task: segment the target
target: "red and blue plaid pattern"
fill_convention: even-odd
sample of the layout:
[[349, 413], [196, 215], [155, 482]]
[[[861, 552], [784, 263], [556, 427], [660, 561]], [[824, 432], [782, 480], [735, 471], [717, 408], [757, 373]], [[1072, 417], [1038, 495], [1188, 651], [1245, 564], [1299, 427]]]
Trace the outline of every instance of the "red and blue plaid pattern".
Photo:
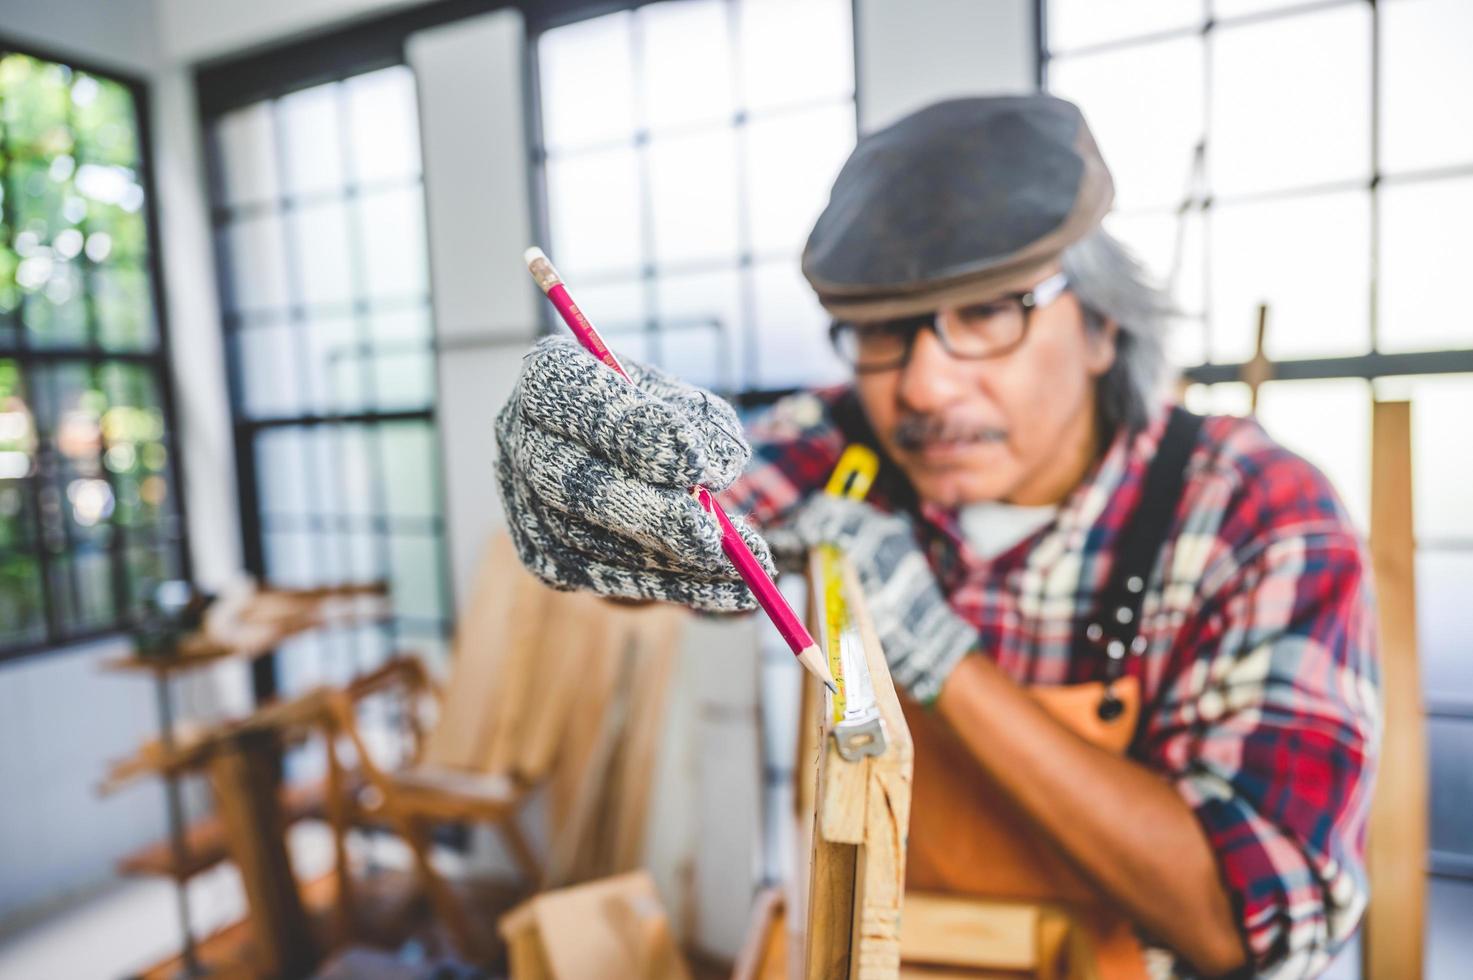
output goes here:
[[[1253, 420], [1212, 416], [1204, 424], [1168, 543], [1147, 588], [1140, 625], [1147, 649], [1128, 664], [1143, 686], [1143, 713], [1130, 755], [1174, 781], [1208, 833], [1259, 975], [1298, 976], [1318, 972], [1352, 933], [1366, 904], [1364, 834], [1379, 723], [1374, 623], [1367, 564], [1359, 537], [1327, 481], [1313, 466], [1274, 443]], [[1145, 431], [1116, 438], [1084, 482], [1063, 502], [1056, 521], [990, 562], [974, 554], [963, 539], [955, 511], [904, 502], [905, 491], [878, 485], [869, 499], [883, 509], [911, 509], [919, 539], [954, 609], [977, 627], [980, 648], [1020, 684], [1074, 684], [1103, 678], [1104, 656], [1080, 653], [1075, 639], [1111, 571], [1112, 547], [1139, 500], [1145, 471], [1165, 427], [1164, 410]], [[787, 399], [749, 429], [755, 455], [746, 473], [725, 495], [724, 504], [762, 526], [777, 523], [808, 494], [821, 490], [846, 441], [831, 413], [845, 391], [829, 389]]]

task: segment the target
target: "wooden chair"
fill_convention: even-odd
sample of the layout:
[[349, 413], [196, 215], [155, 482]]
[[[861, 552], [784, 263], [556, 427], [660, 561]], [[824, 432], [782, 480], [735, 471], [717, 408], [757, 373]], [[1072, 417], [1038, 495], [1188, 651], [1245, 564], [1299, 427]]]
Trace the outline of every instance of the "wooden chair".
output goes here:
[[[434, 683], [418, 660], [401, 657], [333, 698], [336, 730], [352, 744], [364, 792], [355, 792], [336, 739], [330, 740], [329, 776], [338, 805], [328, 809], [344, 861], [344, 837], [352, 824], [371, 822], [390, 826], [411, 848], [418, 877], [456, 945], [466, 956], [485, 957], [494, 952], [481, 943], [464, 906], [432, 861], [431, 828], [444, 823], [488, 823], [495, 827], [529, 886], [622, 870], [640, 860], [651, 769], [683, 611], [671, 606], [620, 607], [587, 594], [554, 592], [524, 571], [504, 534], [492, 541], [458, 632], [451, 676], [443, 686]], [[407, 763], [393, 766], [379, 762], [359, 721], [359, 706], [367, 697], [394, 693], [404, 698], [412, 748]], [[546, 870], [518, 826], [519, 814], [532, 794], [544, 786], [548, 792], [552, 843], [551, 864]], [[598, 840], [593, 819], [600, 805], [616, 805], [607, 841]], [[436, 724], [428, 730], [416, 710], [429, 698], [439, 703]]]

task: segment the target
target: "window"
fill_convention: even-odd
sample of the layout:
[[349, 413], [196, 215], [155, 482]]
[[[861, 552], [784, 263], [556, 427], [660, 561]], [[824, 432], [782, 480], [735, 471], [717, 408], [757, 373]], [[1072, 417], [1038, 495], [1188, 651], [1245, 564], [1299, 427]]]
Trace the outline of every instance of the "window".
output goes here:
[[1473, 7], [1459, 0], [1346, 0], [1316, 3], [1257, 0], [1101, 5], [1082, 0], [1052, 0], [1045, 6], [1047, 87], [1083, 106], [1118, 181], [1117, 211], [1106, 223], [1169, 283], [1186, 312], [1177, 336], [1177, 359], [1200, 384], [1188, 396], [1194, 408], [1243, 414], [1248, 408], [1247, 387], [1230, 380], [1253, 351], [1257, 304], [1270, 304], [1267, 350], [1282, 377], [1262, 387], [1258, 416], [1270, 433], [1326, 470], [1362, 527], [1369, 512], [1371, 396], [1413, 401], [1419, 627], [1433, 770], [1432, 869], [1449, 877], [1473, 877], [1473, 845], [1460, 822], [1473, 805], [1473, 785], [1443, 774], [1473, 772], [1473, 679], [1465, 655], [1473, 630], [1462, 595], [1473, 568], [1473, 513], [1467, 490], [1472, 474], [1462, 423], [1473, 410], [1473, 316], [1459, 286], [1473, 252], [1464, 230], [1473, 218], [1473, 129], [1459, 123], [1473, 75], [1465, 44], [1473, 29]]
[[856, 127], [851, 4], [845, 0], [685, 0], [649, 4], [546, 30], [535, 41], [541, 129], [535, 157], [546, 200], [542, 223], [548, 250], [583, 307], [615, 349], [726, 393], [779, 389], [841, 378], [846, 373], [828, 348], [825, 317], [799, 272], [799, 252], [838, 169], [854, 144]]
[[388, 628], [307, 637], [293, 643], [319, 650], [321, 658], [282, 656], [277, 683], [295, 690], [321, 670], [342, 675], [370, 666], [400, 643], [415, 650], [439, 649], [448, 628], [449, 606], [435, 422], [435, 378], [415, 83], [408, 67], [394, 65], [226, 107], [207, 118], [216, 240], [237, 435], [247, 565], [271, 584], [302, 586], [387, 579], [395, 618]]
[[154, 247], [149, 211], [149, 174], [140, 118], [144, 100], [142, 84], [0, 47], [0, 658], [126, 628], [159, 582], [188, 574], [181, 532], [162, 320], [153, 272]]

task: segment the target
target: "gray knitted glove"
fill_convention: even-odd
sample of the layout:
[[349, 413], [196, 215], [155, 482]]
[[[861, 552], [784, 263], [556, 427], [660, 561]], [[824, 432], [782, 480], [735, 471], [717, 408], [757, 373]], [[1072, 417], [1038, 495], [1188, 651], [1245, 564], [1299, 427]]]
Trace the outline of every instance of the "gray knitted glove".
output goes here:
[[836, 545], [846, 554], [857, 574], [894, 680], [922, 704], [931, 704], [939, 695], [943, 684], [956, 664], [977, 646], [977, 629], [952, 611], [915, 539], [911, 521], [903, 515], [885, 514], [860, 501], [817, 494], [804, 503], [783, 528], [770, 532], [773, 550], [785, 559], [796, 551], [827, 543]]
[[[722, 551], [719, 526], [687, 492], [695, 482], [719, 492], [740, 474], [751, 454], [734, 409], [715, 395], [680, 382], [651, 367], [623, 359], [633, 385], [566, 338], [543, 338], [525, 357], [519, 380], [496, 422], [498, 479], [513, 538], [523, 563], [544, 582], [564, 590], [590, 590], [614, 597], [666, 600], [708, 611], [729, 612], [755, 608], [755, 601]], [[766, 543], [737, 518], [733, 522], [771, 575], [774, 571]]]

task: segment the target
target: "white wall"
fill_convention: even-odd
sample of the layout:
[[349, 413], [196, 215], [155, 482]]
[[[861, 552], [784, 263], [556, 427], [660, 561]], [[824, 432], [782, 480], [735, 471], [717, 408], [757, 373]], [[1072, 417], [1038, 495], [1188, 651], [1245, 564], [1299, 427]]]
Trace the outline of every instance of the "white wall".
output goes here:
[[520, 258], [533, 237], [527, 199], [529, 158], [523, 115], [523, 25], [520, 13], [508, 9], [424, 31], [410, 38], [406, 49], [418, 87], [436, 335], [440, 434], [449, 544], [456, 596], [468, 595], [470, 580], [487, 536], [501, 521], [494, 476], [494, 417], [510, 393], [523, 354], [536, 334], [538, 294]]
[[422, 4], [428, 0], [153, 0], [156, 9], [160, 50], [165, 61], [172, 63], [191, 63], [275, 43], [311, 31]]
[[861, 132], [868, 132], [894, 121], [898, 117], [934, 101], [965, 95], [1016, 93], [1036, 90], [1036, 47], [1033, 2], [1024, 0], [856, 0], [857, 81]]
[[110, 0], [104, 3], [86, 0], [0, 0], [0, 31], [19, 42], [28, 42], [49, 53], [63, 54], [85, 59], [101, 68], [108, 67], [137, 74], [150, 71], [157, 62], [158, 43], [153, 0]]

